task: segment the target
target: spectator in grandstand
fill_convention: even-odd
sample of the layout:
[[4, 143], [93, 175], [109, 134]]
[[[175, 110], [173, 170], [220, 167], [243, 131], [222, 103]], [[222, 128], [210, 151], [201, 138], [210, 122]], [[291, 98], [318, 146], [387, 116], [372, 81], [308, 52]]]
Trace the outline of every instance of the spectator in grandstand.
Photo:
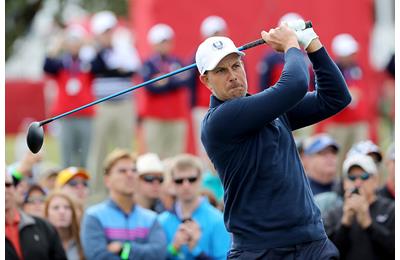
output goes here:
[[[78, 25], [71, 25], [65, 29], [64, 33], [55, 42], [51, 44], [44, 63], [44, 70], [47, 74], [55, 79], [57, 83], [57, 94], [51, 114], [55, 116], [89, 103], [93, 101], [92, 88], [92, 76], [90, 72], [90, 60], [87, 60], [82, 54], [82, 49], [87, 33], [83, 27]], [[67, 167], [70, 165], [76, 165], [82, 167], [86, 167], [87, 159], [91, 136], [92, 118], [94, 111], [94, 107], [89, 107], [70, 116], [59, 120], [60, 128], [60, 134], [59, 138], [61, 151], [62, 167]]]
[[[141, 111], [143, 118], [143, 127], [145, 146], [146, 151], [157, 153], [162, 159], [182, 153], [186, 150], [187, 120], [189, 113], [189, 102], [187, 86], [188, 74], [184, 72], [146, 86], [142, 94], [142, 106]], [[143, 80], [146, 81], [156, 77], [173, 71], [182, 67], [182, 62], [175, 56], [171, 54], [173, 48], [174, 32], [172, 28], [165, 24], [157, 24], [152, 27], [148, 33], [148, 42], [152, 47], [154, 52], [144, 63], [142, 72]]]
[[392, 143], [387, 152], [386, 157], [385, 163], [388, 173], [388, 175], [385, 184], [378, 191], [378, 195], [389, 199], [394, 201], [395, 199], [395, 150], [394, 143]]
[[23, 208], [24, 212], [33, 216], [40, 217], [44, 218], [45, 209], [45, 205], [46, 193], [40, 185], [35, 184], [30, 186], [24, 197]]
[[230, 237], [224, 225], [222, 213], [211, 205], [206, 198], [200, 196], [201, 177], [202, 169], [200, 159], [194, 156], [184, 154], [176, 156], [172, 167], [171, 172], [177, 198], [176, 202], [172, 210], [162, 213], [159, 217], [160, 222], [166, 232], [168, 244], [168, 259], [226, 259], [231, 241]]
[[[131, 36], [128, 31], [121, 28], [117, 28], [118, 21], [114, 14], [109, 11], [101, 11], [93, 16], [91, 20], [91, 29], [95, 37], [97, 53], [94, 59], [91, 63], [91, 71], [94, 75], [94, 79], [92, 87], [96, 99], [102, 98], [120, 91], [124, 90], [133, 85], [133, 77], [140, 67], [140, 60], [132, 42], [130, 42]], [[89, 151], [88, 170], [93, 176], [92, 183], [93, 195], [92, 202], [98, 202], [106, 197], [106, 190], [104, 186], [101, 165], [109, 151], [117, 147], [131, 149], [133, 144], [133, 140], [135, 135], [135, 128], [137, 117], [134, 102], [134, 98], [131, 92], [117, 97], [97, 105], [96, 114], [94, 118], [91, 145]]]
[[65, 193], [60, 191], [56, 191], [48, 196], [46, 200], [45, 207], [45, 216], [48, 221], [55, 227], [59, 235], [68, 260], [83, 260], [84, 258], [83, 251], [80, 240], [79, 233], [80, 229], [75, 206], [73, 200], [69, 195]]
[[395, 245], [395, 211], [394, 203], [388, 199], [377, 196], [376, 191], [378, 184], [377, 168], [371, 157], [361, 154], [356, 154], [348, 156], [343, 164], [344, 186], [345, 193], [343, 205], [332, 209], [327, 215], [324, 222], [327, 234], [337, 247], [340, 252], [341, 259], [394, 259]]
[[164, 174], [165, 170], [163, 164], [159, 158], [157, 154], [152, 153], [149, 153], [138, 156], [136, 165], [137, 167], [137, 174], [138, 178], [136, 182], [136, 188], [134, 196], [137, 203], [144, 208], [146, 208], [159, 213], [163, 212], [165, 209], [160, 199], [162, 190], [162, 185], [164, 181]]
[[56, 186], [56, 189], [59, 189], [70, 195], [75, 202], [82, 206], [86, 206], [88, 196], [90, 191], [89, 186], [90, 174], [83, 168], [73, 167], [69, 167], [62, 170], [58, 173], [55, 186]]
[[16, 194], [14, 183], [11, 175], [7, 172], [4, 177], [5, 181], [5, 259], [11, 260], [24, 259], [62, 260], [67, 259], [59, 237], [55, 228], [46, 221], [40, 218], [33, 216], [31, 216], [18, 209], [15, 196]]
[[135, 203], [133, 195], [137, 171], [136, 172], [135, 158], [128, 151], [118, 149], [110, 153], [107, 157], [104, 164], [104, 183], [109, 191], [110, 197], [106, 200], [87, 209], [83, 218], [81, 230], [81, 239], [85, 256], [88, 260], [95, 259], [152, 259], [156, 260], [165, 258], [166, 250], [166, 244], [165, 235], [157, 219], [156, 213], [142, 207]]

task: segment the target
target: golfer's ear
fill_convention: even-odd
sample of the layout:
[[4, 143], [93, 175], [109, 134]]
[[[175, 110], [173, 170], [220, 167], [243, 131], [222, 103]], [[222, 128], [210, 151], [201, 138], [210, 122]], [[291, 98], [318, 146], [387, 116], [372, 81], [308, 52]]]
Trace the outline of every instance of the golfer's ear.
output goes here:
[[207, 73], [199, 76], [200, 80], [202, 83], [204, 85], [209, 89], [211, 90], [211, 88], [210, 88], [208, 83], [209, 81], [209, 79]]

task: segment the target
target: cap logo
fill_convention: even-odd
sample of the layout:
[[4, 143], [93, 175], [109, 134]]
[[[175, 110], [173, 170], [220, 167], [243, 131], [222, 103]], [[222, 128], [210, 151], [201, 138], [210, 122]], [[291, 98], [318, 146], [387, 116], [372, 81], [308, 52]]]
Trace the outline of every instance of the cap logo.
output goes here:
[[219, 50], [223, 48], [223, 44], [222, 41], [219, 41], [215, 42], [212, 44], [214, 48], [217, 48], [215, 49]]

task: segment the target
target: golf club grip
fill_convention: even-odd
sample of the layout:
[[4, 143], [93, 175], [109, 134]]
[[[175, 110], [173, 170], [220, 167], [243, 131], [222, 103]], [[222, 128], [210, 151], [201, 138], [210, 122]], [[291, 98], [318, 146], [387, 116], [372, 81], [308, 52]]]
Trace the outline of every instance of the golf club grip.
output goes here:
[[[258, 40], [253, 41], [242, 46], [238, 48], [239, 51], [248, 50], [246, 49], [252, 48], [265, 43], [266, 42], [262, 39], [258, 39]], [[305, 29], [314, 27], [313, 26], [311, 21], [305, 21]]]

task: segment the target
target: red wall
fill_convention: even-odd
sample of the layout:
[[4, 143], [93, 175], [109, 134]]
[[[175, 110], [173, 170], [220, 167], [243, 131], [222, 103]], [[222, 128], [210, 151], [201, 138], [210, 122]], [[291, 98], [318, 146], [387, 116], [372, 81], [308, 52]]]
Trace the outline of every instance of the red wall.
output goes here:
[[[261, 30], [275, 27], [280, 17], [284, 14], [290, 12], [297, 12], [307, 20], [311, 20], [317, 33], [330, 52], [330, 42], [336, 34], [346, 32], [352, 34], [360, 44], [360, 61], [364, 64], [368, 64], [369, 37], [373, 23], [373, 0], [306, 0], [300, 1], [288, 0], [284, 1], [272, 0], [253, 0], [244, 1], [232, 0], [228, 1], [208, 0], [195, 1], [179, 0], [131, 0], [130, 12], [132, 25], [136, 34], [135, 39], [139, 51], [145, 59], [149, 54], [150, 48], [147, 42], [147, 33], [151, 26], [160, 22], [167, 23], [174, 28], [176, 35], [175, 53], [186, 60], [193, 55], [201, 39], [199, 30], [202, 20], [209, 15], [219, 15], [227, 21], [230, 36], [238, 46], [259, 38]], [[254, 91], [258, 82], [256, 70], [256, 65], [268, 48], [268, 46], [248, 50], [245, 58], [250, 90]]]

